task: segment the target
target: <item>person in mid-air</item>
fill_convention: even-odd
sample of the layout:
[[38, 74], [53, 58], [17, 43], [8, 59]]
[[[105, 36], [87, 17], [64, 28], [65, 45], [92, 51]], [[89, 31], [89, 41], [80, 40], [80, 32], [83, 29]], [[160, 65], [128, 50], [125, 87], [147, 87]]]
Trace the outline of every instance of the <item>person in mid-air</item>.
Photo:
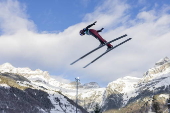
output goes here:
[[[81, 36], [85, 35], [85, 34], [94, 36], [94, 37], [100, 41], [100, 45], [102, 45], [106, 43], [108, 42], [100, 36], [99, 33], [99, 32], [103, 32], [101, 31], [105, 28], [103, 28], [99, 30], [89, 29], [91, 26], [92, 28], [93, 24], [94, 26], [97, 21], [93, 22], [95, 23], [89, 25], [85, 28], [81, 30], [80, 29], [80, 34]], [[107, 44], [107, 48], [108, 46], [107, 50], [113, 47], [111, 44]]]

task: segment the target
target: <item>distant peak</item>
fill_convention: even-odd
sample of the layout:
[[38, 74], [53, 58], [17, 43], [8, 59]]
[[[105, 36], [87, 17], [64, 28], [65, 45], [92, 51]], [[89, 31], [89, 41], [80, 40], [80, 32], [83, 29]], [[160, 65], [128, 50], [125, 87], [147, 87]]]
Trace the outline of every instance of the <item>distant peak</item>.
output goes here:
[[170, 59], [168, 57], [164, 57], [166, 58], [161, 59], [157, 62], [156, 62], [154, 67], [149, 69], [147, 72], [145, 72], [143, 76], [154, 75], [160, 75], [162, 73], [166, 73], [170, 71]]
[[15, 68], [9, 63], [5, 63], [1, 65], [0, 66], [2, 68]]
[[166, 58], [161, 59], [157, 62], [154, 64], [157, 66], [162, 65], [170, 61], [170, 59], [168, 57], [164, 57]]
[[93, 82], [89, 82], [91, 83], [87, 83], [82, 86], [86, 89], [95, 88], [99, 88], [101, 87], [97, 84], [99, 83]]

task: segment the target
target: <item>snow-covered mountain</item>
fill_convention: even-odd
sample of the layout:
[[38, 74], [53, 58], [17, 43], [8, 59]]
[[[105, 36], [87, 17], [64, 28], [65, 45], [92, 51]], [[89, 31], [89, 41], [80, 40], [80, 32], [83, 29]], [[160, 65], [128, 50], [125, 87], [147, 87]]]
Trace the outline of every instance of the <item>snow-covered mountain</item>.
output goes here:
[[[78, 94], [79, 102], [78, 100], [79, 106], [79, 113], [86, 113], [85, 109], [89, 111], [93, 111], [94, 105], [99, 104], [102, 109], [104, 113], [125, 113], [125, 111], [130, 113], [133, 109], [133, 112], [137, 113], [141, 111], [148, 112], [149, 110], [152, 111], [152, 104], [153, 104], [152, 100], [154, 95], [159, 95], [153, 98], [161, 100], [161, 106], [162, 110], [166, 110], [167, 108], [166, 104], [166, 100], [169, 96], [170, 76], [170, 58], [166, 57], [156, 62], [152, 68], [145, 72], [142, 78], [127, 76], [118, 79], [108, 84], [106, 88], [101, 88], [96, 82], [92, 82], [84, 84], [79, 83], [79, 96]], [[75, 106], [74, 100], [75, 102], [76, 88], [76, 83], [72, 82], [68, 84], [60, 82], [50, 76], [48, 72], [38, 69], [34, 71], [28, 68], [16, 68], [11, 65], [12, 64], [6, 63], [0, 66], [0, 86], [3, 91], [8, 92], [11, 90], [19, 90], [19, 94], [13, 94], [19, 102], [20, 98], [20, 93], [24, 93], [22, 94], [28, 96], [31, 98], [35, 98], [36, 101], [35, 110], [38, 110], [38, 112], [47, 112], [52, 113], [57, 111], [57, 113], [74, 113], [76, 104]], [[39, 95], [46, 95], [42, 96], [43, 102], [39, 100]], [[48, 101], [48, 105], [44, 104], [43, 105], [44, 101]], [[5, 103], [7, 109], [10, 105]], [[31, 110], [31, 102], [28, 102]], [[3, 105], [0, 104], [1, 109]], [[0, 94], [2, 93], [0, 90]], [[10, 99], [12, 97], [12, 93]], [[27, 100], [23, 100], [26, 102]]]
[[[47, 73], [49, 72], [44, 72], [38, 69], [34, 71], [28, 68], [16, 68], [11, 65], [12, 64], [6, 63], [0, 66], [0, 112], [3, 113], [75, 113], [76, 109], [76, 105], [74, 101], [70, 100], [69, 98], [65, 96], [59, 91], [60, 87], [60, 86], [67, 87], [67, 85], [62, 83], [60, 83], [56, 80], [50, 77], [51, 76]], [[87, 113], [87, 111], [80, 106], [78, 106], [78, 113]]]
[[[147, 104], [151, 105], [150, 99], [151, 101], [154, 95], [160, 95], [164, 97], [164, 102], [162, 105], [162, 110], [168, 109], [167, 108], [165, 100], [169, 97], [168, 94], [170, 93], [169, 89], [170, 85], [170, 60], [168, 57], [164, 57], [166, 58], [160, 60], [156, 63], [155, 63], [154, 67], [149, 69], [148, 71], [144, 73], [143, 78], [130, 77], [128, 76], [121, 78], [117, 79], [117, 80], [110, 83], [108, 85], [105, 92], [104, 96], [103, 103], [102, 107], [104, 111], [108, 111], [114, 109], [118, 109], [121, 111], [125, 110], [125, 108], [131, 109], [133, 108], [138, 104], [139, 106], [142, 102], [144, 104], [135, 108], [139, 108], [134, 112], [136, 113], [140, 112], [140, 110], [146, 113], [147, 112], [149, 111], [149, 107], [144, 106]], [[119, 111], [114, 110], [111, 112], [117, 112]], [[137, 103], [134, 105], [132, 105], [132, 103]], [[128, 108], [130, 105], [132, 108]], [[145, 111], [143, 111], [144, 109], [145, 107]]]

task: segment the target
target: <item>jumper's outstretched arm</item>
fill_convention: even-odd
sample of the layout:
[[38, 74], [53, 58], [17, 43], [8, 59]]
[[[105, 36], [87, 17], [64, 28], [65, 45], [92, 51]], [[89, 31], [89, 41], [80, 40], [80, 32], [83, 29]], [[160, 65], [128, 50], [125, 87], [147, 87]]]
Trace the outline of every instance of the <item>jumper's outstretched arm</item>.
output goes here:
[[94, 23], [87, 26], [86, 29], [87, 29], [93, 26], [93, 24], [94, 26], [97, 21], [94, 22]]
[[102, 32], [102, 31], [104, 28], [101, 29], [96, 31], [98, 32]]

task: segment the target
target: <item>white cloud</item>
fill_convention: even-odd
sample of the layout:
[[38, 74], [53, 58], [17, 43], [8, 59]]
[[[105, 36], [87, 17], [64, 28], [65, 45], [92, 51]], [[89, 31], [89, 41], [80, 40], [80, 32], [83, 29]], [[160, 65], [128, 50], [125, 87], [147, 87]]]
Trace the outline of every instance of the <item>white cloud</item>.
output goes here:
[[28, 16], [26, 15], [24, 11], [25, 11], [24, 3], [22, 6], [18, 1], [14, 0], [8, 0], [6, 1], [1, 1], [0, 6], [0, 27], [2, 31], [6, 34], [12, 34], [18, 32], [16, 31], [20, 32], [26, 30], [35, 30], [35, 26], [32, 21], [28, 20]]
[[[84, 18], [84, 22], [71, 26], [63, 31], [58, 33], [36, 33], [36, 26], [28, 17], [24, 10], [23, 6], [18, 2], [14, 0], [8, 0], [5, 2], [0, 2], [0, 20], [2, 20], [0, 24], [0, 29], [4, 30], [4, 34], [0, 37], [0, 48], [1, 57], [0, 61], [1, 63], [6, 61], [10, 62], [17, 62], [18, 65], [23, 64], [37, 68], [44, 69], [52, 71], [56, 70], [62, 74], [63, 73], [67, 74], [67, 78], [74, 78], [77, 76], [79, 76], [87, 82], [96, 81], [100, 83], [104, 83], [112, 81], [120, 77], [128, 75], [137, 76], [141, 77], [144, 72], [149, 68], [153, 66], [156, 61], [166, 56], [170, 56], [169, 48], [170, 48], [169, 42], [170, 30], [170, 19], [169, 21], [170, 14], [168, 13], [169, 9], [167, 7], [163, 7], [157, 14], [154, 8], [148, 11], [144, 10], [138, 13], [138, 14], [134, 20], [132, 20], [127, 12], [130, 6], [126, 3], [121, 1], [115, 0], [107, 0], [103, 5], [96, 7], [95, 11], [86, 15]], [[91, 36], [79, 36], [79, 30], [85, 27], [90, 23], [97, 20], [99, 22], [92, 28], [99, 29], [104, 26], [106, 30], [100, 34], [107, 40], [110, 40], [117, 37], [121, 35], [128, 34], [128, 37], [134, 38], [130, 41], [112, 51], [97, 61], [86, 69], [81, 68], [88, 63], [103, 52], [104, 52], [106, 48], [103, 48], [90, 55], [72, 66], [68, 65], [82, 55], [88, 52], [100, 44], [96, 39]], [[114, 46], [125, 39], [123, 39], [113, 43]]]
[[97, 20], [99, 22], [98, 26], [101, 27], [106, 27], [106, 28], [110, 27], [114, 27], [119, 24], [124, 22], [124, 19], [125, 21], [127, 17], [125, 17], [124, 13], [126, 12], [129, 7], [129, 5], [122, 1], [121, 2], [118, 0], [109, 0], [105, 1], [101, 6], [96, 7], [95, 11], [92, 13], [86, 14], [85, 18], [84, 16], [84, 21], [88, 21], [92, 22]]

